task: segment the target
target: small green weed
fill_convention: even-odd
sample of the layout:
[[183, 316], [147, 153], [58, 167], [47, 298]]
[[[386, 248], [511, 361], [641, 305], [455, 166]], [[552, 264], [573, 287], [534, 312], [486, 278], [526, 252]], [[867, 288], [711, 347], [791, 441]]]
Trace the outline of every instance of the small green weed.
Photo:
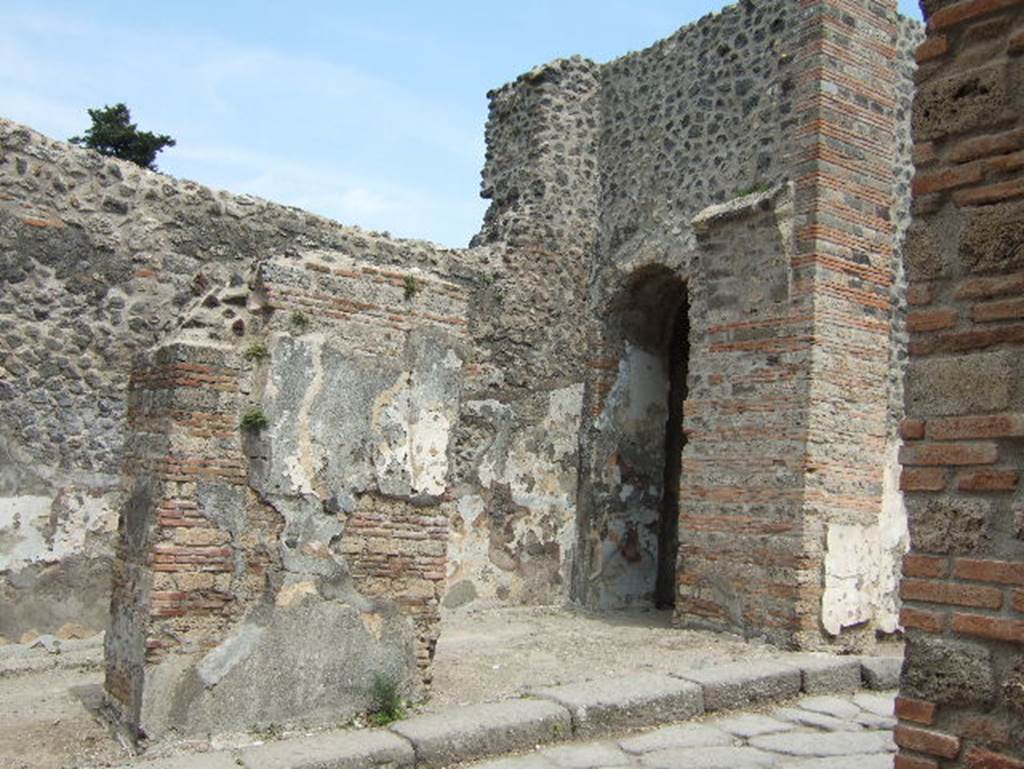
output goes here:
[[245, 412], [241, 418], [240, 425], [242, 429], [251, 432], [257, 432], [266, 427], [269, 423], [267, 418], [260, 407], [255, 407]]
[[761, 182], [756, 182], [744, 187], [738, 188], [735, 191], [735, 197], [742, 197], [753, 194], [767, 192], [771, 186], [768, 182]]
[[243, 354], [246, 360], [258, 362], [266, 360], [270, 357], [270, 353], [267, 347], [262, 343], [254, 343], [247, 348]]
[[371, 693], [373, 704], [370, 716], [371, 722], [378, 726], [384, 726], [404, 718], [406, 714], [405, 704], [402, 699], [399, 685], [396, 679], [390, 676], [377, 673], [374, 677]]
[[299, 332], [305, 331], [309, 324], [309, 320], [305, 314], [297, 310], [292, 312], [290, 319], [290, 323], [293, 329]]
[[406, 301], [412, 300], [415, 296], [418, 290], [418, 286], [415, 277], [411, 275], [407, 275], [404, 279], [404, 297]]

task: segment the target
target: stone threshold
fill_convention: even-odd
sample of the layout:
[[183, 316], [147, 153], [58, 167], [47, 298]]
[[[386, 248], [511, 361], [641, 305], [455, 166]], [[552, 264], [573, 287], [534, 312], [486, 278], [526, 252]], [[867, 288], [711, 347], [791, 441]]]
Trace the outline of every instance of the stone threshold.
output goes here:
[[533, 689], [525, 697], [457, 708], [440, 713], [415, 716], [378, 730], [337, 730], [233, 750], [183, 755], [154, 761], [138, 760], [119, 769], [410, 769], [441, 769], [471, 761], [531, 750], [539, 746], [622, 733], [696, 718], [708, 713], [734, 710], [788, 700], [803, 694], [816, 695], [855, 691], [861, 687], [882, 691], [898, 688], [902, 657], [866, 657], [796, 654], [769, 660], [741, 662], [666, 675], [646, 673]]

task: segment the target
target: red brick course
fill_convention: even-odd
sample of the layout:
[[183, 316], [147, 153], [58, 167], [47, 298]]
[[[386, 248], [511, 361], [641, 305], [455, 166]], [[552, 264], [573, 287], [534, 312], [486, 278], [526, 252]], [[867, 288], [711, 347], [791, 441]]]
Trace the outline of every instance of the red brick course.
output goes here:
[[903, 748], [944, 758], [951, 759], [956, 758], [960, 751], [960, 740], [955, 736], [936, 731], [922, 729], [901, 724], [895, 728], [894, 737], [897, 745]]

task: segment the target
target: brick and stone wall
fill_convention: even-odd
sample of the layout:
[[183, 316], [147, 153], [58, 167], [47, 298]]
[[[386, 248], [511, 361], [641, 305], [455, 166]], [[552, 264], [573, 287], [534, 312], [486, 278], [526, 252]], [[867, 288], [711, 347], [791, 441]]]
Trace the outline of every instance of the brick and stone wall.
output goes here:
[[[371, 706], [374, 676], [385, 675], [410, 692], [430, 681], [430, 666], [440, 629], [451, 503], [449, 442], [459, 409], [463, 364], [468, 350], [466, 290], [426, 270], [371, 265], [335, 251], [319, 249], [255, 264], [244, 286], [212, 289], [174, 335], [136, 361], [128, 392], [128, 427], [119, 556], [115, 560], [111, 628], [106, 638], [107, 689], [117, 720], [133, 739], [268, 727], [269, 723], [317, 723], [349, 717]], [[227, 299], [234, 309], [229, 319], [221, 315]]]
[[416, 241], [398, 241], [247, 196], [237, 196], [157, 174], [41, 136], [28, 128], [0, 119], [0, 472], [0, 636], [16, 641], [25, 631], [53, 632], [69, 621], [99, 632], [108, 622], [110, 575], [118, 512], [123, 500], [118, 474], [126, 454], [128, 379], [134, 357], [193, 320], [198, 309], [218, 320], [221, 339], [245, 339], [244, 303], [252, 265], [273, 255], [296, 253], [298, 248], [324, 248], [359, 257], [377, 266], [418, 266], [472, 284], [476, 262], [491, 259], [489, 249], [479, 249], [472, 256]]
[[906, 248], [910, 338], [902, 460], [912, 548], [903, 565], [902, 621], [907, 630], [907, 651], [897, 709], [898, 769], [959, 767], [1024, 768], [1024, 522], [1021, 487], [1024, 394], [1021, 390], [1024, 284], [1024, 3], [1018, 1], [962, 0], [958, 2], [923, 2], [929, 35], [916, 54], [920, 65], [913, 117], [915, 173], [913, 220]]
[[[600, 607], [649, 605], [667, 574], [679, 624], [733, 630], [790, 645], [857, 647], [896, 627], [896, 565], [906, 546], [906, 522], [896, 478], [906, 330], [944, 340], [956, 327], [921, 287], [905, 292], [898, 245], [908, 224], [910, 56], [920, 32], [886, 0], [770, 0], [727, 7], [647, 49], [601, 65], [576, 57], [541, 66], [492, 93], [482, 194], [493, 201], [472, 247], [459, 251], [385, 237], [255, 199], [211, 190], [106, 159], [0, 120], [0, 518], [0, 634], [54, 630], [67, 619], [102, 627], [113, 572], [108, 684], [115, 708], [135, 733], [238, 728], [285, 713], [313, 721], [364, 706], [367, 674], [376, 669], [425, 682], [442, 608], [573, 601]], [[266, 700], [272, 660], [302, 658], [288, 686], [313, 692], [304, 702]], [[936, 190], [997, 172], [981, 153], [938, 175]], [[989, 66], [965, 87], [966, 105], [1004, 91]], [[979, 322], [997, 329], [1013, 308], [995, 302]], [[928, 252], [911, 232], [908, 276]], [[669, 504], [677, 505], [678, 534], [664, 528]], [[330, 637], [345, 637], [347, 653], [323, 651]]]
[[[600, 66], [575, 57], [539, 68], [493, 94], [483, 193], [493, 199], [481, 237], [543, 244], [575, 267], [584, 252], [587, 274], [582, 327], [590, 354], [581, 362], [575, 347], [556, 353], [583, 386], [572, 598], [587, 605], [611, 607], [650, 602], [655, 592], [667, 454], [666, 430], [670, 317], [680, 306], [688, 307], [686, 434], [680, 496], [678, 620], [811, 646], [841, 635], [848, 646], [869, 645], [876, 631], [897, 631], [897, 570], [908, 541], [896, 460], [905, 346], [899, 244], [909, 220], [911, 72], [920, 26], [898, 16], [890, 2], [793, 3], [780, 1], [727, 7], [644, 50]], [[580, 304], [578, 284], [565, 301]]]

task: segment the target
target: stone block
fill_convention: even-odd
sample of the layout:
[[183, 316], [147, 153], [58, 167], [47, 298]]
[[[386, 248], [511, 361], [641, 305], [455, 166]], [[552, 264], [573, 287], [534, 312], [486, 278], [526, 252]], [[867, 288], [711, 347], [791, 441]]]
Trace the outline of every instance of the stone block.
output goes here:
[[520, 699], [477, 705], [456, 709], [440, 714], [425, 715], [399, 722], [391, 726], [392, 731], [410, 741], [414, 747], [417, 767], [441, 767], [477, 758], [528, 749], [538, 745], [569, 738], [572, 730], [572, 719], [568, 710], [552, 701]]
[[861, 669], [860, 660], [856, 657], [819, 654], [805, 654], [787, 658], [787, 663], [799, 668], [802, 676], [802, 690], [809, 694], [842, 692], [858, 689], [861, 685]]
[[642, 673], [636, 675], [570, 684], [533, 690], [529, 694], [556, 702], [571, 711], [574, 730], [578, 736], [588, 736], [686, 719], [702, 714], [704, 710], [701, 686], [691, 682], [653, 673]]
[[693, 724], [681, 724], [669, 726], [646, 733], [621, 740], [619, 746], [628, 753], [635, 754], [677, 749], [726, 746], [733, 746], [737, 740], [731, 733], [717, 725]]
[[119, 769], [138, 769], [143, 766], [147, 769], [240, 769], [233, 754], [226, 751], [205, 753], [191, 753], [184, 755], [142, 763], [136, 762], [122, 765]]
[[972, 414], [1001, 411], [1009, 407], [1014, 400], [1017, 392], [1013, 357], [1004, 351], [968, 354], [955, 357], [912, 359], [907, 369], [906, 398], [908, 414], [915, 417]]
[[863, 681], [867, 688], [878, 691], [890, 691], [898, 688], [903, 661], [902, 657], [864, 657], [861, 661], [861, 666]]
[[701, 670], [689, 671], [679, 674], [681, 678], [700, 684], [703, 688], [705, 711], [744, 707], [756, 702], [779, 700], [795, 696], [801, 692], [802, 674], [798, 667], [773, 661], [757, 661], [736, 663]]
[[961, 257], [966, 271], [985, 273], [998, 272], [1003, 273], [1021, 269], [1024, 265], [1024, 202], [1012, 202], [972, 209], [966, 217], [961, 238]]
[[245, 769], [371, 769], [375, 767], [394, 769], [413, 766], [415, 762], [414, 750], [409, 742], [387, 731], [336, 731], [295, 739], [282, 740], [243, 750], [240, 756]]
[[916, 141], [923, 141], [960, 133], [977, 128], [989, 128], [1013, 107], [1006, 86], [1006, 69], [1004, 64], [997, 63], [984, 68], [975, 69], [925, 83], [919, 88], [913, 105], [912, 124]]
[[982, 707], [992, 702], [996, 695], [996, 684], [994, 677], [992, 654], [988, 648], [977, 643], [922, 637], [911, 637], [906, 646], [907, 671], [902, 680], [902, 695], [942, 705], [951, 705], [963, 707]]
[[749, 747], [709, 747], [660, 751], [645, 755], [641, 759], [641, 765], [650, 769], [735, 769], [740, 766], [746, 769], [775, 766], [777, 756]]
[[912, 496], [907, 500], [908, 520], [911, 540], [917, 553], [969, 555], [978, 552], [986, 539], [992, 505], [990, 501], [976, 498]]

